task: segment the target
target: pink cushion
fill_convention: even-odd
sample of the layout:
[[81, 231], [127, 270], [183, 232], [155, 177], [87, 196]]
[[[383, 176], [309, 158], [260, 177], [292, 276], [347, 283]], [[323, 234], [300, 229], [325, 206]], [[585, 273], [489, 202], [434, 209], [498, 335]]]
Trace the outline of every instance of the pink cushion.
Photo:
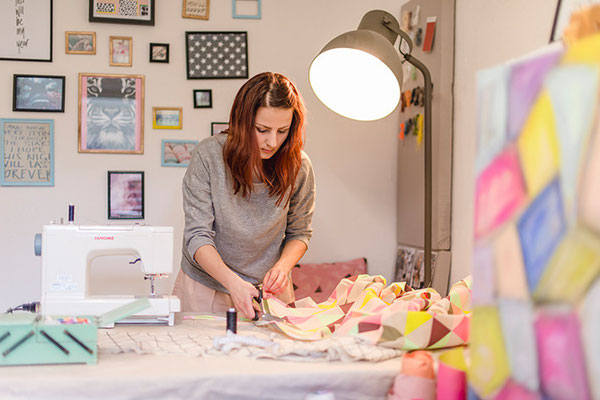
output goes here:
[[353, 260], [342, 262], [313, 264], [307, 263], [296, 265], [292, 270], [292, 279], [294, 286], [294, 291], [296, 300], [307, 297], [310, 297], [317, 303], [327, 300], [342, 279], [351, 276], [367, 273], [367, 260], [364, 258], [358, 258]]

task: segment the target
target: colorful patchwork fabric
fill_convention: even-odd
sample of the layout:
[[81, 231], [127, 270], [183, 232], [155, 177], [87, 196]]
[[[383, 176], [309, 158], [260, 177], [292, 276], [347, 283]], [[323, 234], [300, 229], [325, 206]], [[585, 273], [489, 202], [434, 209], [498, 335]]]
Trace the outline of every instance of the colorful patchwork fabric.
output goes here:
[[530, 398], [575, 399], [600, 399], [599, 367], [600, 351], [597, 323], [598, 306], [580, 311], [582, 304], [597, 304], [594, 286], [600, 277], [600, 131], [600, 34], [596, 33], [568, 46], [557, 42], [530, 55], [481, 72], [478, 76], [477, 146], [475, 188], [473, 271], [473, 312], [469, 350], [469, 383], [479, 397], [486, 399]]
[[357, 336], [370, 343], [405, 350], [442, 348], [466, 344], [469, 339], [469, 327], [471, 306], [470, 293], [471, 281], [470, 277], [455, 284], [447, 297], [443, 298], [432, 288], [413, 290], [403, 282], [395, 282], [387, 286], [384, 278], [380, 276], [360, 275], [342, 279], [328, 299], [318, 304], [309, 297], [296, 301], [292, 307], [273, 297], [264, 298], [263, 305], [266, 313], [280, 318], [270, 322], [269, 326], [295, 339], [304, 340], [316, 340], [330, 336]]

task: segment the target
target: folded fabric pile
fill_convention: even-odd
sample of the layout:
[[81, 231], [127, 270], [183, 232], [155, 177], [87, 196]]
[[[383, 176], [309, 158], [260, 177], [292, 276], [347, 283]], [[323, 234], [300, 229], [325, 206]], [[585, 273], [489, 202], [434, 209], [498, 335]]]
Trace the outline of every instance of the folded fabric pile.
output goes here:
[[316, 340], [331, 336], [357, 336], [371, 343], [403, 350], [443, 348], [466, 344], [469, 339], [471, 277], [454, 284], [448, 296], [443, 298], [432, 288], [413, 290], [403, 282], [395, 282], [388, 286], [382, 276], [359, 275], [353, 277], [342, 279], [328, 299], [324, 302], [317, 304], [310, 298], [300, 299], [290, 306], [273, 297], [264, 298], [265, 311], [281, 320], [269, 321], [268, 325], [292, 338], [302, 340]]

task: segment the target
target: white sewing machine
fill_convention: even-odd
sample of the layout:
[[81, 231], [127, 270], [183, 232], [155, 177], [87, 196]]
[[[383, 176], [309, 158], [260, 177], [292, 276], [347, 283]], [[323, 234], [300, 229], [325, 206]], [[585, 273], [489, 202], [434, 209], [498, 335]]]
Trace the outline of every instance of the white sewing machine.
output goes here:
[[157, 323], [174, 325], [174, 312], [180, 311], [180, 300], [174, 295], [157, 295], [154, 291], [154, 279], [163, 277], [172, 272], [173, 242], [173, 228], [164, 226], [142, 226], [138, 225], [116, 226], [81, 226], [69, 224], [44, 225], [41, 234], [35, 234], [35, 253], [42, 256], [42, 279], [41, 312], [45, 315], [101, 315], [119, 306], [129, 303], [135, 299], [133, 295], [114, 295], [92, 296], [88, 294], [91, 262], [98, 256], [127, 255], [133, 256], [130, 264], [137, 264], [151, 284], [149, 299], [150, 307], [119, 322], [124, 323]]

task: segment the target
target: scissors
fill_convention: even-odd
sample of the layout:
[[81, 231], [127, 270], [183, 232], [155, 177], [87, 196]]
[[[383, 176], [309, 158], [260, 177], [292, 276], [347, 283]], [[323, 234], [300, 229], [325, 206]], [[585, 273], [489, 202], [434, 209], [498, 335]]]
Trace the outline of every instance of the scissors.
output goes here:
[[263, 298], [263, 287], [262, 283], [254, 286], [258, 289], [258, 296], [253, 297], [253, 300], [257, 302], [261, 309], [261, 311], [255, 311], [255, 315], [252, 321], [258, 321], [259, 319], [265, 322], [271, 321], [284, 322], [286, 321], [279, 317], [274, 316], [271, 314], [265, 311], [264, 303], [262, 302]]

